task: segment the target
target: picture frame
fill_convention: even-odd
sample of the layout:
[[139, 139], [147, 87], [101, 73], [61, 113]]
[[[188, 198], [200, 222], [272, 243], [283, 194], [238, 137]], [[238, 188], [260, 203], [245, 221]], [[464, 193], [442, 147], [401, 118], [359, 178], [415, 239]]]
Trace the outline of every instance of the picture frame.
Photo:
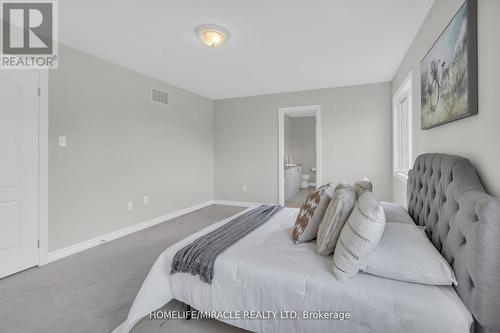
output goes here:
[[477, 52], [477, 0], [466, 0], [422, 60], [420, 65], [421, 85], [421, 129], [426, 130], [460, 119], [478, 114], [478, 75]]

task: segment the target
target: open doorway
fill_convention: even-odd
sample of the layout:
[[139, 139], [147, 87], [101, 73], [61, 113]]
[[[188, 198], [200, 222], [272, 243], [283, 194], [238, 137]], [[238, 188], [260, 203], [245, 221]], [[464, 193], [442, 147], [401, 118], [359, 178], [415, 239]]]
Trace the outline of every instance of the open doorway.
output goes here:
[[308, 106], [288, 107], [279, 108], [279, 204], [288, 207], [300, 207], [310, 192], [321, 185], [321, 137], [320, 133], [321, 125], [321, 109], [319, 105], [312, 105]]

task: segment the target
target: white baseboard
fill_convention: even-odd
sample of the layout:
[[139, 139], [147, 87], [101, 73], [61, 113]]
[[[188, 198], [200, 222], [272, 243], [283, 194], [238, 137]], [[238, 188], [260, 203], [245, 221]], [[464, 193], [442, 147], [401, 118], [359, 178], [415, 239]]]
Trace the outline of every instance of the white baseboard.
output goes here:
[[213, 204], [223, 205], [234, 206], [251, 207], [258, 206], [266, 204], [267, 205], [273, 205], [276, 203], [269, 203], [249, 202], [234, 201], [226, 200], [213, 200]]
[[52, 262], [88, 249], [107, 242], [120, 238], [133, 233], [167, 221], [213, 204], [234, 206], [251, 207], [267, 204], [272, 205], [272, 203], [246, 202], [223, 200], [211, 200], [183, 209], [137, 224], [115, 231], [60, 249], [48, 253], [46, 262], [44, 264]]
[[308, 183], [309, 187], [316, 187], [316, 183], [312, 182], [310, 182]]
[[47, 263], [49, 263], [93, 247], [122, 237], [172, 219], [180, 216], [211, 205], [215, 203], [215, 200], [212, 200], [202, 203], [183, 209], [134, 225], [115, 231], [73, 245], [57, 250], [48, 253], [47, 259]]

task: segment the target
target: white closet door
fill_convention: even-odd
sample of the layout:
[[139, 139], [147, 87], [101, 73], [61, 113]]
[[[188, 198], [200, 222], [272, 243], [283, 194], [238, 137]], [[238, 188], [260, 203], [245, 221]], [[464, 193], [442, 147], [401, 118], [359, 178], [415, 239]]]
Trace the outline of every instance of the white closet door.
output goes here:
[[38, 147], [39, 99], [38, 95], [39, 79], [39, 73], [35, 71], [21, 70], [2, 70], [0, 74], [0, 236], [0, 278], [39, 264], [37, 195], [38, 185]]

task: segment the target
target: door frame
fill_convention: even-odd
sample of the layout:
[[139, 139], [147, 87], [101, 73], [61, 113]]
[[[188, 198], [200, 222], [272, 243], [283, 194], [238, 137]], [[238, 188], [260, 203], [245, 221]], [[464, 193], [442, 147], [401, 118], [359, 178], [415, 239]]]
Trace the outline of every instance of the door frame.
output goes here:
[[279, 204], [283, 206], [285, 205], [284, 190], [284, 118], [285, 114], [296, 113], [302, 113], [306, 111], [313, 111], [316, 119], [315, 130], [316, 165], [316, 189], [321, 185], [321, 169], [322, 171], [321, 162], [321, 105], [304, 105], [306, 106], [283, 107], [279, 107], [278, 112], [278, 143], [279, 148], [278, 155], [278, 182]]
[[38, 213], [39, 261], [39, 266], [47, 264], [48, 250], [48, 154], [49, 135], [48, 131], [49, 125], [49, 70], [39, 70], [39, 110], [38, 153], [38, 182], [37, 186], [38, 190], [38, 203], [37, 207]]

